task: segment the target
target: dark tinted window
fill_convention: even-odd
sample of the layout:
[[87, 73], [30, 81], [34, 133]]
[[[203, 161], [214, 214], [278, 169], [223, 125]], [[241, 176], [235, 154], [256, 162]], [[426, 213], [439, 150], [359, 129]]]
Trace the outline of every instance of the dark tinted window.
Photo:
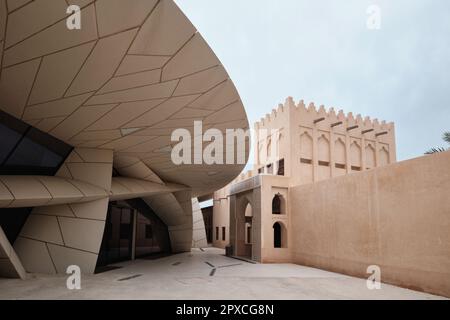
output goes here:
[[97, 263], [97, 272], [102, 272], [104, 266], [122, 261], [128, 260], [132, 259], [133, 244], [134, 248], [135, 258], [140, 258], [154, 255], [170, 253], [171, 249], [170, 238], [168, 228], [164, 223], [148, 205], [143, 199], [133, 199], [126, 201], [129, 206], [121, 206], [115, 202], [110, 202], [106, 219], [105, 230]]
[[22, 135], [2, 124], [0, 122], [0, 162], [3, 163], [3, 162], [8, 156], [19, 140], [22, 136]]
[[274, 248], [282, 248], [282, 233], [281, 226], [279, 223], [275, 223], [273, 227], [274, 231]]
[[15, 244], [14, 243], [18, 236], [29, 215], [31, 212], [32, 208], [2, 208], [0, 211], [0, 224], [6, 236], [11, 244]]
[[7, 114], [0, 111], [0, 164], [4, 162], [14, 148], [20, 140], [28, 128], [28, 126], [19, 121], [12, 117]]
[[152, 239], [153, 237], [153, 233], [152, 226], [150, 224], [146, 224], [148, 225], [145, 225], [145, 238], [148, 239]]
[[26, 136], [14, 151], [5, 164], [8, 166], [23, 166], [46, 167], [53, 167], [58, 166], [62, 159], [62, 156], [58, 155], [47, 148], [35, 142], [31, 139]]
[[46, 133], [34, 128], [15, 118], [5, 113], [0, 111], [0, 174], [23, 175], [54, 175], [60, 166], [71, 151], [72, 147]]
[[222, 227], [222, 241], [225, 241], [226, 239], [226, 228], [224, 227]]
[[279, 161], [278, 164], [278, 170], [277, 174], [281, 176], [284, 176], [285, 172], [284, 165], [284, 159], [283, 159]]
[[128, 240], [130, 238], [131, 234], [131, 226], [130, 224], [126, 224], [122, 223], [120, 226], [120, 239], [123, 240]]
[[281, 214], [281, 201], [280, 196], [276, 195], [273, 199], [272, 204], [272, 214]]

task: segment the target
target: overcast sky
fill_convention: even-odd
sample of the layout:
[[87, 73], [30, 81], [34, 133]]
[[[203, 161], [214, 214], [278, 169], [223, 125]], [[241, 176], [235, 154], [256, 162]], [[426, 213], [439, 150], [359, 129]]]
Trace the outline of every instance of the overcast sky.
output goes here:
[[[288, 96], [293, 96], [296, 102], [303, 98], [306, 103], [312, 102], [373, 118], [396, 122], [398, 159], [403, 160], [420, 156], [431, 147], [446, 145], [441, 139], [443, 131], [450, 131], [450, 1], [446, 0], [213, 0], [175, 0], [204, 37], [226, 68], [239, 91], [251, 123], [256, 121], [269, 112]], [[374, 3], [381, 9], [381, 30], [371, 30], [367, 28], [367, 8]]]

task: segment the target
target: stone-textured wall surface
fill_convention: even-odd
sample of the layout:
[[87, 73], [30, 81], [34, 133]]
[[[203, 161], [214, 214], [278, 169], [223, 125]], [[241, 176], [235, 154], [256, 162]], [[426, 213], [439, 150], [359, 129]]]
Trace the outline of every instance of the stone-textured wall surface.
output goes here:
[[289, 194], [291, 213], [290, 241], [289, 245], [295, 263], [311, 266], [361, 277], [368, 277], [367, 266], [378, 265], [381, 269], [382, 282], [390, 283], [414, 289], [450, 297], [450, 151], [440, 154], [423, 157], [364, 172], [341, 177], [313, 184], [290, 188]]
[[[224, 188], [219, 190], [214, 193], [213, 220], [213, 228], [212, 232], [213, 242], [213, 246], [219, 248], [225, 249], [225, 248], [230, 242], [230, 236], [232, 232], [230, 228], [230, 200], [229, 196], [230, 190], [230, 184]], [[228, 230], [225, 241], [222, 240], [222, 231], [221, 231], [224, 226]]]

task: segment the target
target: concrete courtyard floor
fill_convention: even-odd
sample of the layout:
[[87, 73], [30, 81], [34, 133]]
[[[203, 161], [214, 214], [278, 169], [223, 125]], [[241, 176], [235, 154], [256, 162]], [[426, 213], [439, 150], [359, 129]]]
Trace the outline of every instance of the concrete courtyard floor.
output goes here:
[[139, 260], [117, 264], [122, 268], [95, 275], [82, 276], [81, 290], [68, 290], [66, 286], [67, 275], [54, 276], [30, 274], [27, 280], [0, 279], [0, 299], [166, 299], [170, 300], [177, 299], [199, 300], [210, 299], [228, 299], [232, 300], [245, 299], [251, 300], [304, 299], [394, 299], [398, 300], [417, 299], [444, 299], [440, 297], [383, 284], [381, 290], [368, 290], [365, 280], [311, 268], [290, 264], [254, 264], [226, 257], [222, 249], [208, 248], [203, 251], [195, 249], [190, 253], [180, 254], [154, 260]]

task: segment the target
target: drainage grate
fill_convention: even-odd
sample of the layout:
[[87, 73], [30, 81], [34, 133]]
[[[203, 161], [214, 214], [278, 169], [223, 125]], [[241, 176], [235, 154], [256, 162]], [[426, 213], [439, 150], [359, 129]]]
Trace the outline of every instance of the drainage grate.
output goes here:
[[206, 261], [205, 263], [210, 266], [210, 267], [215, 268], [215, 266], [209, 262]]
[[216, 268], [215, 268], [211, 270], [210, 275], [210, 276], [214, 276], [214, 275], [216, 272]]
[[238, 264], [233, 264], [221, 266], [217, 267], [219, 268], [225, 268], [237, 266], [242, 265], [241, 263], [236, 263]]
[[142, 274], [139, 274], [135, 275], [119, 279], [118, 281], [125, 281], [137, 278], [142, 276]]

